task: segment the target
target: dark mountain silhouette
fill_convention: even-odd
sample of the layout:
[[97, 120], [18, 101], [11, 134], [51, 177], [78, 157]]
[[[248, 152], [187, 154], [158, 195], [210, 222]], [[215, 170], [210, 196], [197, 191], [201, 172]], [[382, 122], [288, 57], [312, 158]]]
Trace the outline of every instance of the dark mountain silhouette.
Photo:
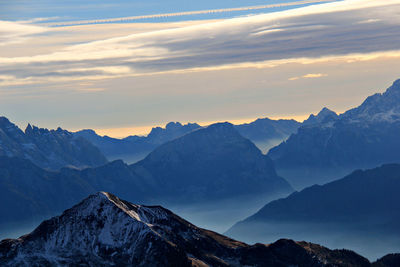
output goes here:
[[100, 151], [88, 141], [82, 138], [75, 138], [73, 134], [60, 128], [56, 130], [49, 130], [29, 125], [24, 132], [4, 117], [0, 117], [0, 156], [17, 157], [28, 159], [43, 168], [54, 169], [58, 169], [65, 166], [73, 166], [78, 168], [92, 166], [98, 166], [106, 163], [107, 161]]
[[[113, 191], [122, 197], [131, 201], [145, 203], [157, 203], [177, 207], [192, 207], [211, 203], [214, 209], [226, 210], [222, 205], [226, 199], [234, 206], [236, 202], [243, 204], [235, 209], [246, 209], [246, 216], [254, 212], [247, 206], [254, 206], [254, 198], [260, 203], [258, 208], [268, 200], [281, 196], [285, 196], [293, 191], [289, 184], [276, 174], [271, 160], [260, 152], [253, 143], [239, 135], [231, 124], [221, 123], [198, 130], [160, 146], [142, 161], [132, 165], [128, 165], [118, 160], [96, 168], [79, 169], [64, 168], [56, 172], [43, 170], [26, 160], [15, 158], [0, 157], [0, 198], [11, 205], [1, 205], [0, 212], [9, 215], [0, 217], [0, 224], [14, 223], [25, 220], [32, 221], [63, 210], [86, 195], [99, 191]], [[237, 213], [236, 217], [230, 219], [230, 224], [244, 216]], [[0, 226], [0, 231], [5, 229]]]
[[122, 159], [129, 163], [134, 163], [144, 158], [153, 150], [158, 146], [172, 140], [182, 136], [192, 131], [201, 127], [195, 123], [190, 123], [183, 125], [178, 122], [169, 122], [165, 128], [157, 127], [153, 128], [147, 136], [131, 136], [121, 139], [113, 138], [106, 136], [98, 136], [95, 131], [89, 129], [76, 132], [73, 134], [76, 136], [82, 137], [89, 141], [99, 148], [102, 152], [109, 160]]
[[382, 164], [400, 162], [400, 140], [398, 136], [400, 132], [400, 80], [397, 80], [384, 94], [376, 94], [367, 98], [359, 107], [352, 109], [337, 117], [331, 112], [328, 120], [323, 120], [316, 123], [306, 124], [299, 128], [297, 133], [290, 136], [288, 140], [271, 149], [268, 154], [274, 162], [279, 174], [286, 178], [294, 187], [299, 189], [316, 183], [320, 184], [331, 181], [356, 169], [363, 168], [372, 168]]
[[394, 254], [389, 254], [376, 261], [373, 265], [375, 267], [395, 266], [400, 266], [400, 254], [398, 253]]
[[306, 237], [314, 242], [320, 242], [331, 247], [348, 247], [371, 257], [383, 255], [395, 249], [400, 249], [400, 229], [398, 225], [400, 218], [400, 210], [398, 206], [400, 202], [400, 164], [390, 164], [374, 169], [364, 171], [358, 170], [342, 179], [321, 186], [315, 185], [293, 194], [286, 198], [270, 202], [255, 214], [238, 223], [228, 231], [228, 235], [248, 241], [265, 242], [278, 236], [299, 239]]
[[93, 266], [256, 266], [371, 266], [368, 260], [351, 251], [345, 250], [330, 250], [315, 244], [304, 242], [297, 242], [283, 239], [269, 245], [257, 244], [252, 246], [231, 239], [211, 231], [199, 228], [160, 206], [146, 206], [133, 204], [123, 200], [109, 193], [102, 192], [90, 196], [61, 215], [42, 222], [33, 232], [17, 239], [7, 239], [0, 242], [0, 264], [15, 266], [46, 266], [59, 265], [76, 266], [80, 265]]

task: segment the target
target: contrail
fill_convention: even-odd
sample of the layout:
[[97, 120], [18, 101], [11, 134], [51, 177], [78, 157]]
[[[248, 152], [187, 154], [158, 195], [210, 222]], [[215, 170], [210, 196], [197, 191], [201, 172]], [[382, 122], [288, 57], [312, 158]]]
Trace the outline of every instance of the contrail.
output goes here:
[[51, 24], [48, 26], [66, 26], [88, 24], [97, 24], [115, 22], [125, 22], [129, 21], [147, 19], [160, 18], [164, 18], [180, 16], [198, 15], [205, 14], [212, 14], [230, 12], [245, 11], [265, 9], [280, 7], [285, 7], [290, 6], [310, 4], [316, 3], [331, 2], [335, 2], [338, 0], [305, 0], [299, 1], [285, 3], [264, 5], [252, 6], [234, 8], [214, 9], [208, 10], [190, 11], [171, 13], [167, 13], [147, 15], [143, 15], [126, 17], [105, 19], [93, 20], [87, 20], [66, 22]]

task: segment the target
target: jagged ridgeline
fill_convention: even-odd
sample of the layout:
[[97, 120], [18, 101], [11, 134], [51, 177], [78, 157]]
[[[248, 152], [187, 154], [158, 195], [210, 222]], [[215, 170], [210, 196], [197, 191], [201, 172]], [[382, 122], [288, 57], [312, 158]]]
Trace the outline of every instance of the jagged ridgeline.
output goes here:
[[24, 132], [4, 117], [0, 117], [0, 156], [15, 157], [23, 158], [31, 161], [42, 168], [51, 169], [57, 169], [67, 166], [79, 167], [77, 168], [99, 166], [104, 164], [108, 161], [96, 146], [82, 138], [76, 138], [72, 133], [60, 128], [56, 130], [49, 130], [29, 125]]
[[274, 162], [278, 173], [287, 179], [297, 190], [315, 184], [322, 184], [339, 178], [359, 168], [373, 168], [385, 163], [395, 163], [400, 162], [400, 80], [396, 80], [383, 94], [377, 93], [367, 98], [361, 105], [338, 116], [327, 110], [323, 110], [318, 119], [312, 117], [299, 128], [297, 133], [291, 135], [289, 139], [278, 146], [270, 150], [268, 154]]
[[[153, 128], [147, 136], [130, 136], [121, 139], [113, 138], [106, 136], [100, 136], [93, 130], [88, 129], [79, 131], [74, 133], [75, 136], [82, 137], [89, 141], [98, 147], [101, 151], [109, 160], [122, 159], [128, 163], [134, 163], [145, 158], [149, 153], [162, 144], [180, 137], [193, 131], [201, 128], [201, 126], [195, 123], [182, 124], [178, 122], [170, 122], [164, 128], [158, 127]], [[249, 139], [262, 151], [266, 152], [272, 147], [287, 139], [291, 134], [296, 132], [301, 123], [294, 120], [273, 120], [266, 118], [258, 119], [253, 122], [246, 124], [235, 125], [236, 130], [243, 136]]]

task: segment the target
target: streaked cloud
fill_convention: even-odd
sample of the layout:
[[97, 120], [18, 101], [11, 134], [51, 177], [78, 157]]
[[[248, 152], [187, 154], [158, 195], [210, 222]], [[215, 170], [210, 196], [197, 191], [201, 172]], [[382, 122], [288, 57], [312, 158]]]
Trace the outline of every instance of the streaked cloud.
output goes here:
[[327, 74], [317, 73], [308, 73], [310, 74], [306, 74], [302, 76], [297, 76], [289, 78], [289, 80], [293, 81], [296, 80], [303, 78], [307, 78], [305, 79], [312, 78], [318, 78], [327, 76]]
[[[400, 1], [356, 0], [350, 0], [310, 6], [279, 12], [237, 18], [145, 32], [126, 34], [122, 36], [81, 43], [59, 45], [62, 41], [59, 28], [47, 28], [26, 24], [6, 22], [0, 22], [0, 31], [6, 33], [1, 36], [5, 48], [13, 42], [25, 42], [26, 48], [30, 50], [30, 43], [25, 38], [37, 38], [32, 40], [41, 40], [43, 34], [50, 36], [49, 40], [57, 43], [56, 48], [52, 49], [52, 42], [41, 45], [49, 47], [48, 53], [34, 53], [24, 56], [8, 56], [0, 53], [0, 73], [7, 78], [0, 79], [0, 86], [4, 87], [20, 85], [89, 80], [112, 79], [169, 73], [181, 73], [239, 68], [271, 68], [284, 64], [293, 63], [306, 64], [332, 60], [345, 59], [349, 62], [367, 60], [371, 60], [377, 57], [399, 57], [400, 51], [399, 17]], [[92, 25], [98, 29], [102, 25]]]
[[42, 33], [48, 30], [44, 27], [13, 22], [0, 20], [0, 46], [9, 45], [26, 41], [30, 37], [37, 34]]
[[164, 18], [175, 17], [188, 16], [209, 14], [224, 13], [243, 11], [248, 11], [268, 9], [280, 7], [300, 6], [302, 5], [322, 3], [331, 2], [335, 2], [338, 0], [301, 0], [303, 1], [298, 1], [283, 3], [242, 7], [232, 8], [212, 9], [206, 10], [190, 11], [170, 13], [166, 13], [145, 15], [134, 16], [117, 18], [103, 19], [91, 20], [73, 21], [58, 23], [52, 23], [47, 25], [52, 26], [68, 26], [72, 25], [93, 24], [107, 23], [124, 22], [134, 21], [146, 19]]

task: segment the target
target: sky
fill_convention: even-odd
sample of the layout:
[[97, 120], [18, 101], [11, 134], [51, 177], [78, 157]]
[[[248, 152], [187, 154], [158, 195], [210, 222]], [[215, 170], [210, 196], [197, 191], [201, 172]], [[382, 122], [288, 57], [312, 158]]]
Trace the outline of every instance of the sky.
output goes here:
[[102, 134], [118, 137], [146, 133], [152, 126], [165, 124], [170, 121], [197, 122], [205, 125], [216, 121], [247, 122], [260, 117], [305, 119], [311, 113], [316, 113], [325, 106], [339, 113], [360, 104], [366, 96], [383, 91], [400, 76], [400, 0], [290, 1], [203, 1], [199, 2], [178, 0], [170, 1], [104, 1], [94, 0], [82, 5], [80, 1], [20, 1], [0, 1], [0, 113], [21, 127], [25, 127], [27, 123], [49, 128], [62, 127], [71, 130], [91, 128]]

